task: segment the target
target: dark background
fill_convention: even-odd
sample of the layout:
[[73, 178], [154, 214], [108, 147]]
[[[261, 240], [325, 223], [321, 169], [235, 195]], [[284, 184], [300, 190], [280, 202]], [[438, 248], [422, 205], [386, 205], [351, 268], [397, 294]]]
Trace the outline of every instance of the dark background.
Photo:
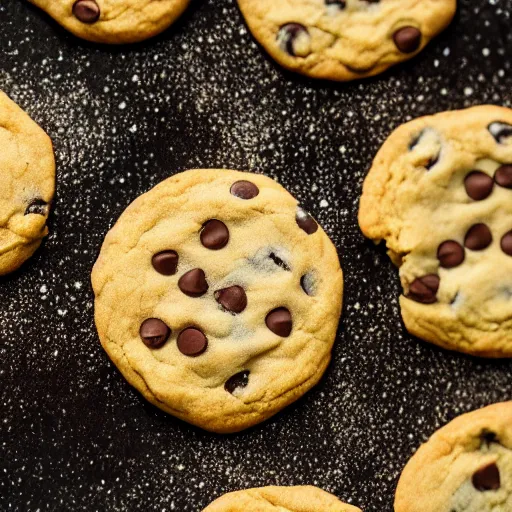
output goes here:
[[[370, 512], [392, 512], [394, 488], [401, 470], [417, 446], [455, 415], [512, 396], [511, 362], [485, 361], [443, 351], [408, 336], [401, 323], [397, 301], [400, 289], [397, 274], [384, 252], [362, 238], [357, 225], [357, 207], [363, 179], [376, 151], [394, 126], [419, 115], [489, 102], [511, 107], [512, 0], [461, 0], [455, 23], [417, 58], [374, 79], [345, 84], [315, 82], [280, 70], [253, 41], [233, 0], [193, 1], [184, 18], [158, 38], [139, 45], [119, 49], [89, 44], [69, 35], [41, 11], [20, 0], [0, 0], [0, 88], [26, 110], [53, 138], [57, 162], [57, 194], [50, 222], [51, 236], [22, 270], [0, 281], [0, 510], [94, 510], [199, 511], [220, 494], [241, 488], [274, 484], [315, 484]], [[336, 244], [346, 276], [345, 308], [331, 366], [318, 387], [272, 420], [240, 435], [220, 436], [203, 432], [166, 415], [144, 401], [122, 378], [100, 347], [93, 322], [93, 297], [88, 277], [106, 231], [133, 199], [173, 173], [195, 167], [223, 167], [262, 172], [277, 178], [313, 212]]]

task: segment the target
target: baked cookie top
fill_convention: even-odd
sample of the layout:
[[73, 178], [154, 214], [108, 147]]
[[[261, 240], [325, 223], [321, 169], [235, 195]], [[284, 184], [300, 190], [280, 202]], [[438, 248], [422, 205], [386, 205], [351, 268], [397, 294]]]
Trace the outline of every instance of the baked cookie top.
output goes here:
[[15, 270], [35, 252], [42, 240], [48, 233], [46, 222], [54, 192], [55, 180], [55, 164], [52, 143], [44, 131], [24, 112], [2, 92], [0, 92], [0, 181], [2, 185], [0, 189], [0, 276]]
[[434, 434], [427, 443], [422, 445], [406, 466], [402, 474], [396, 491], [395, 512], [510, 512], [512, 508], [512, 401], [497, 404], [460, 416]]
[[313, 486], [303, 486], [285, 487], [272, 486], [260, 488], [250, 489], [229, 493], [219, 498], [209, 505], [203, 512], [330, 512], [362, 512], [358, 508], [343, 503], [335, 496]]
[[376, 241], [385, 240], [392, 260], [399, 266], [404, 295], [400, 299], [403, 319], [408, 330], [413, 334], [446, 348], [487, 357], [512, 357], [512, 110], [495, 106], [481, 106], [459, 111], [448, 112], [415, 120], [400, 127], [389, 137], [377, 155], [364, 184], [359, 213], [359, 221], [363, 233]]
[[249, 0], [238, 0], [240, 8], [253, 35], [274, 59], [285, 68], [316, 78], [345, 81], [376, 75], [397, 63], [409, 59], [423, 49], [430, 40], [448, 26], [456, 11], [456, 0]]
[[42, 0], [28, 0], [45, 11], [60, 24], [76, 36], [93, 42], [115, 44], [134, 43], [153, 37], [166, 29], [179, 17], [189, 4], [190, 0]]
[[127, 379], [151, 402], [171, 414], [205, 429], [218, 432], [235, 432], [261, 422], [301, 396], [318, 381], [328, 365], [341, 310], [342, 294], [342, 275], [335, 247], [311, 216], [298, 207], [296, 199], [272, 179], [261, 175], [225, 170], [192, 170], [171, 177], [137, 199], [127, 208], [106, 238], [92, 273], [96, 323], [103, 347]]

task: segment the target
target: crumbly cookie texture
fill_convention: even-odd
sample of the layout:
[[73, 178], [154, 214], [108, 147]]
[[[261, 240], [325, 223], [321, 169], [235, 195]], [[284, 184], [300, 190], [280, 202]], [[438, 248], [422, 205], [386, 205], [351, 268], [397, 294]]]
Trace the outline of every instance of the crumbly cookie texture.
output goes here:
[[285, 487], [271, 486], [269, 487], [250, 489], [229, 493], [219, 498], [209, 505], [203, 512], [362, 512], [358, 508], [341, 502], [337, 497], [313, 486], [303, 486]]
[[152, 37], [167, 29], [183, 12], [191, 0], [41, 0], [29, 0], [35, 5], [44, 10], [61, 25], [78, 37], [94, 42], [112, 44], [122, 44], [139, 42]]
[[460, 416], [434, 434], [426, 444], [422, 445], [405, 467], [397, 487], [394, 512], [512, 512], [512, 401], [497, 404]]
[[448, 112], [415, 120], [400, 127], [389, 137], [377, 155], [364, 184], [359, 213], [359, 222], [364, 235], [376, 241], [385, 240], [391, 260], [399, 267], [404, 294], [400, 299], [402, 314], [406, 327], [412, 334], [446, 348], [486, 357], [512, 357], [512, 110], [495, 106], [480, 106], [465, 110]]
[[456, 0], [242, 0], [238, 0], [239, 6], [254, 37], [277, 62], [286, 68], [316, 78], [345, 81], [377, 75], [395, 64], [409, 59], [422, 50], [432, 38], [446, 28], [453, 18], [456, 10]]
[[207, 430], [218, 432], [235, 432], [259, 423], [297, 399], [318, 382], [328, 365], [341, 310], [343, 281], [336, 250], [326, 234], [287, 191], [273, 180], [261, 175], [225, 170], [192, 170], [171, 177], [134, 201], [107, 235], [92, 274], [97, 329], [104, 348], [129, 382], [151, 402], [171, 414]]
[[55, 180], [55, 164], [52, 144], [48, 136], [34, 121], [3, 93], [0, 91], [0, 176], [1, 180], [0, 195], [0, 275], [4, 275], [17, 269], [35, 252], [48, 232], [46, 222], [54, 192]]

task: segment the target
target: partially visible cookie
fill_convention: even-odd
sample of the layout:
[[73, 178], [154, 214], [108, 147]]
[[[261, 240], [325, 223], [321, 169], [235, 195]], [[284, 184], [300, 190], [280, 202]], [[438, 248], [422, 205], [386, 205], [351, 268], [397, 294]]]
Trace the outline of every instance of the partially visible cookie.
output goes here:
[[404, 293], [400, 300], [402, 314], [406, 327], [412, 334], [446, 348], [486, 357], [512, 357], [512, 110], [495, 106], [481, 106], [459, 111], [447, 112], [415, 120], [400, 127], [392, 133], [377, 155], [364, 184], [359, 213], [359, 222], [364, 235], [376, 241], [385, 240], [391, 258], [399, 268]]
[[258, 0], [238, 0], [240, 8], [254, 37], [280, 65], [291, 70], [316, 78], [345, 81], [376, 75], [397, 63], [410, 59], [424, 48], [429, 41], [448, 26], [456, 12], [456, 0]]
[[0, 276], [9, 273], [20, 267], [37, 249], [48, 232], [46, 222], [54, 192], [55, 180], [55, 164], [52, 143], [48, 136], [34, 121], [3, 93], [0, 92], [0, 254]]
[[497, 404], [460, 416], [434, 434], [426, 444], [422, 445], [405, 467], [397, 487], [395, 503], [395, 512], [512, 512], [512, 401]]
[[43, 0], [29, 0], [34, 4], [44, 10], [60, 24], [76, 36], [93, 42], [115, 44], [135, 43], [153, 37], [166, 29], [181, 15], [191, 0]]
[[235, 432], [259, 423], [297, 399], [318, 382], [329, 362], [341, 310], [343, 282], [336, 250], [326, 234], [310, 215], [299, 207], [296, 199], [272, 179], [261, 175], [224, 170], [192, 170], [170, 177], [133, 202], [107, 235], [92, 274], [95, 297], [95, 317], [99, 335], [104, 348], [129, 382], [151, 402], [171, 414], [205, 429], [217, 432]]
[[330, 512], [362, 512], [358, 508], [341, 502], [337, 497], [313, 486], [303, 486], [285, 487], [272, 486], [268, 487], [250, 489], [228, 493], [219, 498], [209, 505], [203, 512]]

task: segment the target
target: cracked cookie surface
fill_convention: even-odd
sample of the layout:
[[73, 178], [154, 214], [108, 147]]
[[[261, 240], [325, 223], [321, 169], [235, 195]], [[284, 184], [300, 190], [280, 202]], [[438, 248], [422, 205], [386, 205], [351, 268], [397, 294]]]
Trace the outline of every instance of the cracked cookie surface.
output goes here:
[[52, 143], [46, 134], [26, 113], [4, 94], [0, 91], [0, 174], [2, 186], [0, 190], [0, 275], [4, 275], [17, 269], [35, 252], [48, 232], [46, 223], [54, 193], [55, 179], [55, 164]]
[[438, 431], [418, 450], [405, 467], [397, 487], [394, 512], [512, 512], [512, 401], [496, 404], [460, 416]]
[[394, 64], [410, 59], [424, 48], [430, 40], [447, 27], [455, 13], [457, 0], [242, 0], [238, 0], [239, 6], [254, 37], [278, 63], [288, 69], [316, 78], [345, 81], [371, 76], [381, 73]]
[[298, 206], [296, 199], [272, 179], [261, 175], [225, 170], [192, 170], [171, 177], [134, 201], [107, 235], [92, 274], [95, 297], [95, 320], [102, 345], [128, 381], [151, 402], [167, 412], [205, 429], [218, 432], [235, 432], [259, 423], [297, 399], [318, 382], [328, 365], [341, 311], [343, 280], [335, 247], [313, 218]]
[[271, 486], [238, 491], [229, 493], [219, 498], [209, 505], [203, 512], [325, 512], [362, 512], [356, 507], [345, 504], [333, 495], [313, 486], [301, 486], [287, 487]]
[[359, 213], [359, 222], [364, 235], [376, 241], [385, 240], [390, 257], [399, 268], [404, 294], [399, 298], [405, 326], [412, 334], [446, 348], [486, 357], [512, 357], [512, 110], [495, 106], [481, 106], [459, 111], [447, 112], [415, 120], [400, 127], [392, 133], [377, 155], [364, 184]]
[[181, 15], [191, 0], [45, 0], [29, 0], [35, 5], [44, 10], [61, 25], [78, 37], [94, 42], [112, 44], [134, 43], [153, 37], [166, 29]]

